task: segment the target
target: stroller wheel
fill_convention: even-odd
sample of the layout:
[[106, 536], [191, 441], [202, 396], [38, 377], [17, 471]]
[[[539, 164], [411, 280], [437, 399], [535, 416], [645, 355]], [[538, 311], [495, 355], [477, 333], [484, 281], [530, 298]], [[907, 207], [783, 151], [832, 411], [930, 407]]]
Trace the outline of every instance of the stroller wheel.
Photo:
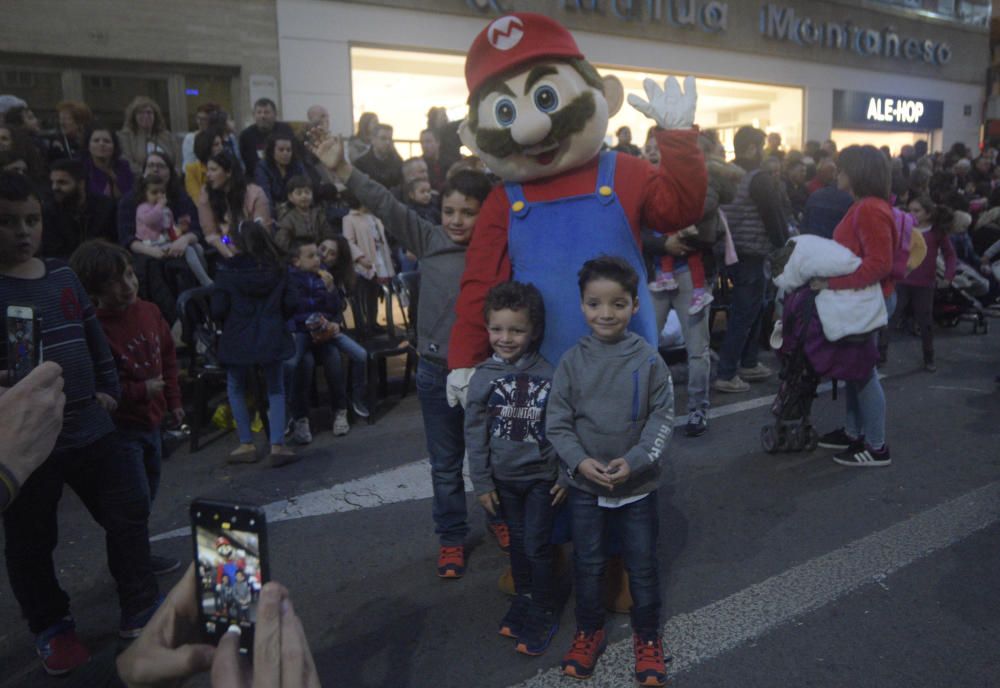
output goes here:
[[761, 444], [766, 453], [777, 453], [779, 450], [777, 433], [773, 425], [768, 425], [761, 428]]

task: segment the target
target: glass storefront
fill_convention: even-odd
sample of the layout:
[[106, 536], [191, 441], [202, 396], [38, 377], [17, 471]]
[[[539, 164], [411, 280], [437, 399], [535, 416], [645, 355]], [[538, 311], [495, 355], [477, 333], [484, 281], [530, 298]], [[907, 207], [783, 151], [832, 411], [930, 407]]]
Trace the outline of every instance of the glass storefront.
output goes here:
[[[466, 99], [468, 94], [464, 77], [465, 55], [359, 47], [351, 47], [353, 118], [356, 123], [363, 112], [375, 112], [383, 122], [393, 125], [397, 148], [404, 157], [420, 154], [419, 133], [426, 125], [426, 113], [432, 106], [444, 106], [452, 120], [463, 118], [467, 112]], [[731, 140], [735, 130], [744, 125], [754, 125], [767, 131], [781, 133], [786, 148], [802, 148], [803, 89], [699, 77], [697, 124], [703, 128], [716, 129], [731, 155]], [[635, 145], [642, 145], [651, 121], [626, 103], [609, 124], [608, 142], [614, 146], [614, 132], [623, 125], [631, 128]], [[619, 67], [609, 68], [596, 65], [601, 73], [615, 75], [622, 81], [627, 94], [632, 93], [645, 97], [642, 82], [648, 76], [662, 83], [667, 74], [636, 71]]]

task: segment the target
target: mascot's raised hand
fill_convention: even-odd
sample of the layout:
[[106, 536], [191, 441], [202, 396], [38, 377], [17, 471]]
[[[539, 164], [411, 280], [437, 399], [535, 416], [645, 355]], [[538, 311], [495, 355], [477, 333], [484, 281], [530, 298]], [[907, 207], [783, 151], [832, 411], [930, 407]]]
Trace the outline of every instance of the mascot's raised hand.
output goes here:
[[689, 129], [693, 126], [696, 108], [697, 95], [695, 78], [691, 76], [686, 77], [683, 92], [676, 78], [671, 76], [665, 80], [663, 89], [652, 79], [647, 77], [644, 81], [644, 87], [648, 100], [644, 100], [633, 94], [628, 95], [628, 102], [637, 110], [654, 121], [661, 127], [668, 130]]

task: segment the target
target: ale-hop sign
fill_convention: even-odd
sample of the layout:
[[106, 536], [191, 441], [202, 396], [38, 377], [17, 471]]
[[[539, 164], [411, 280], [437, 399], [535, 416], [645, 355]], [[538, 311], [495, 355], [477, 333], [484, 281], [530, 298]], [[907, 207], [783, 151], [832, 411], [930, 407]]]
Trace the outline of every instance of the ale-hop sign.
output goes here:
[[833, 128], [846, 129], [867, 129], [889, 131], [915, 131], [924, 132], [942, 128], [944, 101], [885, 94], [850, 91], [834, 90], [833, 95]]

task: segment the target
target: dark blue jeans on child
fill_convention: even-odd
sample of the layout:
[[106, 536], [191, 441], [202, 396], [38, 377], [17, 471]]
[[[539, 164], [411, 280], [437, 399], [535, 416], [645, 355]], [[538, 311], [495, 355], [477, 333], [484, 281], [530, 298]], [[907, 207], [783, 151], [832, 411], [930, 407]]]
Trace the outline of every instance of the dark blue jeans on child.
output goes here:
[[123, 451], [131, 452], [138, 456], [144, 467], [148, 482], [148, 497], [150, 502], [155, 500], [160, 482], [162, 469], [162, 437], [159, 429], [149, 430], [137, 427], [119, 427], [118, 432], [119, 438], [123, 446]]
[[7, 569], [12, 589], [32, 632], [38, 634], [69, 614], [69, 597], [59, 586], [52, 555], [58, 541], [57, 515], [64, 484], [70, 486], [105, 531], [108, 565], [116, 584], [123, 618], [134, 615], [154, 605], [158, 595], [158, 587], [150, 565], [148, 533], [149, 502], [147, 477], [141, 458], [133, 452], [123, 451], [114, 432], [87, 446], [55, 452], [25, 482], [18, 497], [4, 514], [5, 549]]
[[510, 564], [516, 592], [520, 595], [530, 594], [536, 604], [545, 609], [555, 609], [554, 588], [552, 565], [553, 558], [551, 540], [555, 510], [551, 503], [553, 496], [550, 492], [556, 482], [543, 480], [521, 481], [506, 481], [493, 479], [499, 497], [502, 513], [509, 530], [510, 538]]
[[[469, 531], [464, 481], [462, 471], [465, 451], [464, 432], [464, 411], [461, 406], [452, 407], [448, 405], [446, 393], [447, 367], [422, 358], [418, 362], [416, 377], [416, 386], [422, 414], [427, 448], [431, 463], [433, 491], [433, 515], [436, 533], [442, 546], [462, 546]], [[490, 523], [502, 521], [501, 516], [491, 517], [487, 514]]]
[[598, 497], [570, 486], [568, 490], [568, 500], [573, 536], [577, 627], [588, 632], [603, 628], [605, 617], [601, 586], [607, 558], [604, 541], [612, 527], [621, 539], [621, 550], [627, 572], [633, 603], [631, 618], [633, 630], [642, 636], [658, 634], [661, 605], [657, 560], [658, 516], [658, 498], [655, 490], [640, 500], [617, 508], [602, 507], [598, 505]]

